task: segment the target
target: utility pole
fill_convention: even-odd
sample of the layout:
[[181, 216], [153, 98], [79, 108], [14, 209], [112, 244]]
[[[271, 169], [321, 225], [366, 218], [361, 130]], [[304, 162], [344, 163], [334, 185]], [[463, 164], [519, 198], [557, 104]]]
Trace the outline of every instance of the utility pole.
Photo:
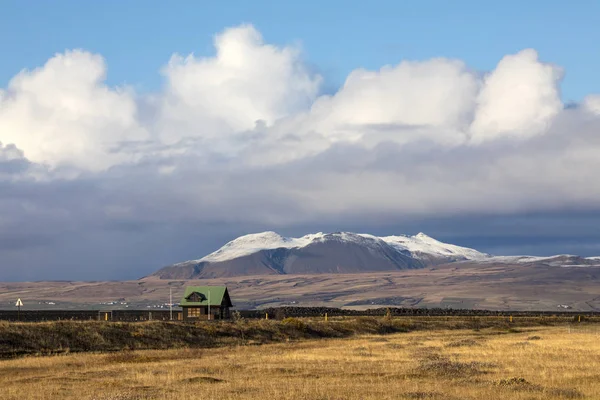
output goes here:
[[211, 318], [210, 309], [210, 288], [208, 291], [208, 320], [212, 319]]
[[169, 303], [170, 309], [170, 318], [171, 322], [173, 320], [173, 316], [172, 305], [173, 305], [172, 300], [172, 288], [171, 286], [169, 287], [170, 291], [170, 299]]

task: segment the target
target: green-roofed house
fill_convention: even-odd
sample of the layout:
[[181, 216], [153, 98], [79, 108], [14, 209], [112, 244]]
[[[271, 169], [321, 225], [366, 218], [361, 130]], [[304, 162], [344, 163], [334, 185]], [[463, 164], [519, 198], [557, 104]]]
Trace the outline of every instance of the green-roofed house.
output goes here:
[[230, 319], [230, 307], [233, 307], [228, 291], [226, 286], [187, 286], [180, 305], [183, 309], [183, 320], [188, 321], [222, 319]]

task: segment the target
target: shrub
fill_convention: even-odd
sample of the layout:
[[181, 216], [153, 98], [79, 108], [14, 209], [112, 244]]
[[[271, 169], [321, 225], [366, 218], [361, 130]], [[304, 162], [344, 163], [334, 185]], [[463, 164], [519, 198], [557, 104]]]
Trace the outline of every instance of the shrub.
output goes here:
[[288, 317], [284, 319], [283, 318], [282, 323], [283, 325], [291, 327], [299, 331], [305, 331], [307, 327], [307, 325], [302, 321], [300, 319], [291, 317]]
[[231, 319], [236, 322], [239, 321], [243, 320], [243, 316], [241, 314], [238, 310], [236, 310], [231, 313]]

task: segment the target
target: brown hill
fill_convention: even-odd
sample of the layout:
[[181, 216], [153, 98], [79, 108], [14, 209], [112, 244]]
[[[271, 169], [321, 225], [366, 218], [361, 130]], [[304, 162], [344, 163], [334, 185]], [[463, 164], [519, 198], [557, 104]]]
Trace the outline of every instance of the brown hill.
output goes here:
[[343, 274], [273, 275], [240, 276], [197, 280], [146, 278], [136, 281], [114, 282], [48, 282], [0, 283], [0, 308], [14, 309], [15, 300], [20, 297], [25, 304], [24, 309], [105, 308], [131, 308], [152, 310], [155, 306], [165, 308], [169, 300], [169, 289], [173, 288], [173, 299], [178, 302], [186, 285], [225, 285], [229, 287], [234, 305], [240, 308], [251, 308], [283, 305], [370, 308], [380, 306], [471, 308], [497, 310], [563, 310], [600, 311], [600, 267], [596, 266], [566, 268], [539, 264], [522, 264], [461, 262], [419, 269], [385, 272]]

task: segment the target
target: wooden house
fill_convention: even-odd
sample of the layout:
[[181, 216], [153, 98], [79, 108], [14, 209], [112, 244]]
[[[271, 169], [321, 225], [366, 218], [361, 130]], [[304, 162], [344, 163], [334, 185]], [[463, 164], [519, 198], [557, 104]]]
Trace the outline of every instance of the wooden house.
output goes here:
[[230, 319], [230, 308], [233, 306], [226, 286], [187, 286], [180, 305], [183, 309], [183, 321], [207, 320], [226, 319]]

